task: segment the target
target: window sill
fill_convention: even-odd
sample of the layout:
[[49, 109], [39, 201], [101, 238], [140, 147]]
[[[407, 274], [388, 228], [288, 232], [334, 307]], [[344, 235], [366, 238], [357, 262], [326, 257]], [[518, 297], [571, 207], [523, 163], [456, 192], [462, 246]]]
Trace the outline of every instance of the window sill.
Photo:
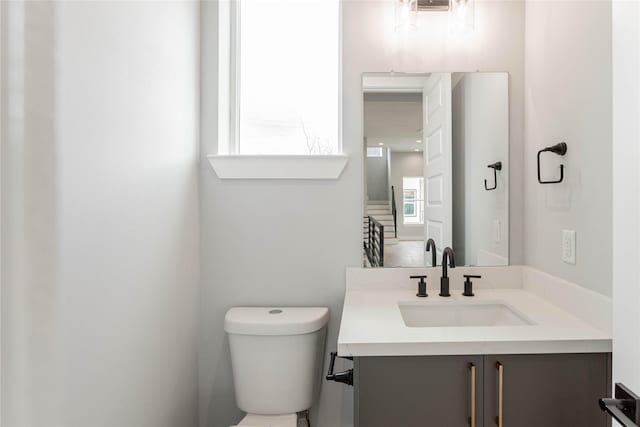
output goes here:
[[345, 155], [208, 155], [207, 158], [213, 170], [220, 179], [279, 179], [335, 180], [339, 178], [347, 163], [349, 157]]

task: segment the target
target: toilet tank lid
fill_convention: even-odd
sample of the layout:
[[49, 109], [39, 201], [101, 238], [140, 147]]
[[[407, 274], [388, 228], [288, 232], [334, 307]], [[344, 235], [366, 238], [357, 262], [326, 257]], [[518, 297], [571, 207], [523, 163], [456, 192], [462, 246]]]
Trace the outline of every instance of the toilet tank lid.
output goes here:
[[233, 307], [225, 314], [224, 328], [227, 333], [247, 335], [297, 335], [315, 332], [324, 327], [328, 321], [328, 308], [324, 307]]

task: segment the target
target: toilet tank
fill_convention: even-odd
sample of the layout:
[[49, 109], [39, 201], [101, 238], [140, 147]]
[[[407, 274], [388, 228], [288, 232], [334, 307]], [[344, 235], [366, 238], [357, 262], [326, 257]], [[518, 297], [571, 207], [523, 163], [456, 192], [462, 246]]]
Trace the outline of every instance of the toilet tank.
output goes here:
[[229, 338], [235, 393], [237, 406], [246, 413], [273, 415], [293, 413], [305, 410], [311, 407], [319, 391], [322, 373], [324, 348], [328, 318], [328, 309], [324, 307], [234, 307], [226, 313], [224, 326]]

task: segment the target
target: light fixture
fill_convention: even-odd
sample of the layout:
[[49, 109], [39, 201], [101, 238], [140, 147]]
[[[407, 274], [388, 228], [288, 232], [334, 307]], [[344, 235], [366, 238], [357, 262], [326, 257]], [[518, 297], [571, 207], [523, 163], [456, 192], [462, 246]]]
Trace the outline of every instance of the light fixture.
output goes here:
[[472, 31], [474, 29], [475, 13], [475, 0], [451, 0], [451, 2], [449, 14], [450, 28], [453, 33], [464, 33]]
[[417, 11], [449, 11], [449, 5], [450, 1], [448, 0], [417, 0]]
[[417, 10], [417, 0], [394, 0], [395, 14], [395, 28], [396, 32], [407, 32], [417, 30], [416, 20]]
[[417, 12], [449, 11], [449, 26], [452, 33], [466, 33], [474, 30], [475, 20], [475, 0], [393, 0], [395, 12], [395, 28], [396, 32], [405, 32], [417, 30]]
[[383, 146], [385, 144], [383, 143], [378, 143], [379, 146]]
[[421, 150], [417, 148], [414, 149], [415, 152], [419, 152]]
[[422, 139], [416, 139], [416, 143], [422, 143]]

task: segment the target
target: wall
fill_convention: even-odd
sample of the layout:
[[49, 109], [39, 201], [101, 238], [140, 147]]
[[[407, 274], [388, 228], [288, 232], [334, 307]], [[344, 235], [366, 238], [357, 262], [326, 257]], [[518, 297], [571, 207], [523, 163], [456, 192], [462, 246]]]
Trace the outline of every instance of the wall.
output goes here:
[[367, 191], [368, 201], [388, 201], [389, 186], [388, 165], [388, 150], [384, 147], [381, 157], [366, 157], [367, 167], [367, 181], [366, 185]]
[[391, 164], [391, 185], [395, 186], [396, 196], [396, 203], [398, 215], [398, 236], [400, 239], [413, 240], [423, 240], [423, 225], [405, 225], [403, 218], [403, 176], [414, 177], [423, 176], [424, 172], [423, 156], [421, 152], [402, 152], [392, 151], [390, 156]]
[[[228, 346], [223, 329], [224, 314], [229, 307], [236, 305], [325, 305], [331, 310], [326, 352], [335, 349], [345, 283], [345, 267], [361, 265], [361, 219], [363, 199], [363, 125], [361, 79], [363, 72], [388, 71], [426, 72], [434, 70], [483, 71], [503, 70], [510, 73], [510, 160], [515, 170], [522, 170], [523, 80], [523, 48], [524, 2], [510, 1], [479, 1], [476, 8], [476, 31], [469, 36], [449, 37], [447, 14], [422, 14], [419, 19], [420, 30], [402, 39], [396, 37], [392, 2], [372, 1], [343, 1], [343, 42], [342, 99], [344, 152], [351, 158], [339, 180], [320, 182], [290, 181], [222, 181], [217, 178], [203, 157], [201, 164], [202, 289], [201, 302], [200, 397], [202, 426], [225, 427], [238, 420], [242, 413], [235, 407]], [[211, 1], [203, 5], [202, 88], [202, 156], [217, 150], [216, 30], [217, 5]], [[320, 400], [313, 410], [313, 425], [320, 427], [349, 426], [352, 421], [351, 389], [339, 384], [324, 382]], [[511, 241], [522, 243], [522, 176], [514, 175], [511, 185]], [[522, 263], [521, 246], [512, 243], [512, 263]]]
[[[463, 254], [458, 261], [462, 265], [508, 265], [509, 245], [509, 178], [510, 174], [508, 128], [508, 75], [501, 73], [473, 73], [464, 75], [457, 85], [453, 88], [452, 99], [453, 120], [454, 196], [454, 223], [453, 234], [456, 256]], [[490, 191], [485, 191], [485, 178], [489, 186], [494, 184], [493, 172], [487, 165], [502, 161], [502, 170], [497, 173], [497, 189]], [[499, 242], [494, 239], [494, 227], [498, 227]]]
[[[580, 2], [566, 1], [528, 1], [526, 5], [525, 86], [525, 195], [525, 262], [529, 265], [606, 295], [611, 295], [612, 202], [611, 95], [611, 1]], [[536, 154], [539, 149], [566, 140], [569, 152], [563, 158], [550, 154], [544, 156], [543, 177], [557, 178], [559, 162], [565, 163], [565, 182], [555, 185], [539, 185], [536, 179]], [[561, 259], [561, 229], [571, 229], [577, 232], [576, 265], [564, 264]]]
[[640, 137], [640, 4], [636, 2], [621, 1], [615, 0], [612, 7], [613, 41], [613, 378], [614, 382], [622, 382], [636, 392], [640, 392], [640, 336], [637, 329], [640, 324], [640, 277], [638, 273], [638, 260], [640, 256], [640, 177], [638, 170], [640, 155], [638, 144]]
[[451, 98], [452, 116], [452, 167], [453, 171], [452, 178], [452, 246], [455, 250], [455, 258], [458, 265], [467, 265], [467, 235], [466, 230], [467, 224], [466, 187], [467, 183], [466, 158], [467, 145], [466, 140], [467, 136], [465, 132], [465, 89], [463, 73], [452, 73], [452, 94]]
[[2, 426], [14, 426], [192, 426], [196, 424], [197, 386], [196, 360], [197, 306], [199, 279], [197, 187], [198, 5], [193, 2], [2, 2], [2, 51], [11, 61], [3, 61], [2, 100], [2, 234]]

